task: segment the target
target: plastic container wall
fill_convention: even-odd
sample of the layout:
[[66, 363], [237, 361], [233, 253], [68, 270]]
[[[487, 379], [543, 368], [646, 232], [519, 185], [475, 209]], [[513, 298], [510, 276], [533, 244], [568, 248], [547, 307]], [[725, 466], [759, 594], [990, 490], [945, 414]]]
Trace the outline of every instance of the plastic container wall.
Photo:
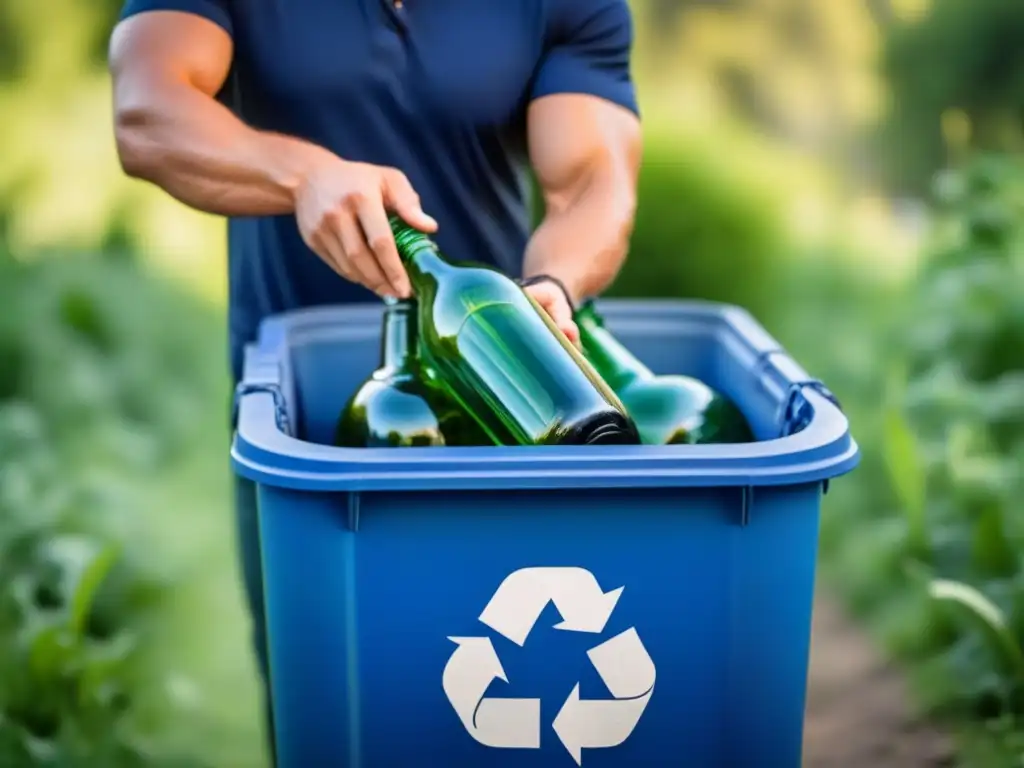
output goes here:
[[753, 426], [759, 442], [741, 445], [346, 450], [327, 446], [342, 404], [377, 363], [381, 308], [372, 306], [312, 310], [272, 319], [248, 353], [232, 454], [236, 470], [257, 483], [279, 766], [516, 765], [799, 767], [821, 493], [828, 479], [853, 469], [858, 455], [845, 418], [825, 388], [812, 380], [747, 313], [706, 303], [606, 301], [599, 306], [611, 330], [656, 372], [694, 374], [736, 401]]

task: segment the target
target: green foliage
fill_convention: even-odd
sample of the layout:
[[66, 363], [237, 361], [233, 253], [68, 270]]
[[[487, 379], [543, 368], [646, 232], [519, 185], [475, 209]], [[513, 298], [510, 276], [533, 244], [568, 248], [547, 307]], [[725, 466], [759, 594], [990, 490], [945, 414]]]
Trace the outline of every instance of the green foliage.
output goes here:
[[205, 401], [217, 398], [216, 364], [194, 340], [208, 335], [215, 318], [126, 263], [84, 257], [19, 263], [0, 251], [0, 460], [0, 702], [0, 765], [125, 768], [136, 766], [191, 768], [206, 765], [194, 744], [185, 744], [165, 726], [185, 727], [189, 716], [154, 694], [153, 688], [175, 670], [153, 668], [141, 649], [153, 640], [154, 618], [170, 595], [175, 575], [162, 569], [158, 542], [150, 541], [125, 478], [146, 477], [174, 462], [198, 429], [204, 429]]
[[[1024, 480], [1024, 295], [1020, 291], [1024, 259], [1024, 165], [1012, 157], [980, 157], [964, 171], [941, 176], [936, 184], [938, 221], [917, 275], [911, 284], [879, 299], [874, 289], [849, 281], [847, 303], [833, 303], [828, 316], [833, 345], [791, 345], [800, 359], [816, 365], [847, 407], [865, 458], [854, 483], [837, 483], [822, 523], [822, 558], [857, 611], [870, 618], [893, 652], [922, 671], [922, 691], [932, 712], [985, 724], [987, 734], [1014, 750], [1024, 718], [1024, 587], [1024, 525], [1018, 511]], [[869, 350], [858, 357], [863, 369], [856, 374], [847, 359], [860, 344]], [[807, 307], [796, 314], [809, 322]]]
[[914, 436], [909, 425], [900, 410], [890, 406], [885, 411], [883, 449], [890, 480], [906, 519], [909, 550], [916, 556], [927, 556], [928, 544], [926, 510], [926, 480]]
[[[703, 146], [675, 145], [648, 141], [639, 181], [637, 214], [628, 260], [607, 296], [649, 298], [692, 298], [738, 304], [764, 321], [779, 304], [779, 276], [787, 245], [778, 204], [735, 160], [706, 152]], [[543, 220], [544, 202], [535, 178], [531, 178], [532, 217], [535, 224]]]
[[94, 12], [97, 18], [94, 28], [93, 42], [90, 52], [92, 65], [103, 66], [107, 62], [108, 47], [110, 35], [119, 18], [124, 5], [123, 0], [94, 0]]
[[637, 215], [628, 262], [608, 295], [636, 297], [671, 297], [694, 298], [740, 304], [762, 319], [776, 306], [777, 273], [786, 247], [777, 202], [759, 188], [725, 156], [669, 148], [663, 144], [649, 147], [640, 176]]
[[1024, 50], [1019, 43], [1024, 35], [1024, 4], [1005, 0], [932, 0], [930, 12], [923, 19], [894, 25], [888, 32], [883, 59], [883, 72], [890, 84], [890, 111], [883, 130], [884, 163], [894, 188], [913, 193], [925, 192], [932, 174], [947, 164], [948, 154], [941, 127], [942, 113], [954, 109], [963, 111], [971, 123], [971, 146], [985, 150], [1019, 150], [1024, 139], [1020, 117], [1024, 102]]
[[13, 79], [21, 75], [24, 64], [24, 53], [21, 36], [17, 27], [15, 14], [10, 4], [0, 2], [0, 82]]
[[929, 586], [929, 594], [936, 601], [956, 608], [988, 642], [997, 663], [1001, 664], [1001, 670], [1015, 686], [1024, 686], [1024, 652], [1003, 611], [979, 591], [968, 585], [958, 582], [935, 578]]
[[[942, 224], [921, 271], [910, 308], [918, 322], [907, 336], [907, 356], [914, 378], [907, 397], [907, 409], [932, 457], [930, 469], [936, 492], [929, 502], [934, 515], [935, 572], [981, 588], [976, 595], [968, 586], [943, 583], [942, 597], [962, 604], [986, 626], [986, 631], [969, 636], [974, 643], [980, 635], [996, 653], [985, 654], [951, 653], [965, 681], [992, 681], [976, 694], [973, 705], [982, 715], [1024, 715], [1024, 675], [1019, 660], [1024, 620], [1024, 575], [1019, 554], [1024, 538], [1017, 508], [1024, 481], [1020, 458], [1024, 442], [1024, 300], [1018, 289], [1024, 269], [1021, 246], [1024, 242], [1024, 165], [1009, 156], [978, 159], [966, 173], [941, 178], [938, 190], [943, 212]], [[989, 607], [982, 597], [983, 593], [997, 604]]]

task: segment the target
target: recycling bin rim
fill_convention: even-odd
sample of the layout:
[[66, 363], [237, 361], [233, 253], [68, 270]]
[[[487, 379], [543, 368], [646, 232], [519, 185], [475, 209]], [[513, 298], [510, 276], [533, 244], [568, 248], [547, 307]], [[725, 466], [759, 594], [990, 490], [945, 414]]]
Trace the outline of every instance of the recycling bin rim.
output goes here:
[[797, 433], [751, 443], [671, 446], [576, 446], [428, 448], [342, 448], [299, 440], [291, 435], [286, 398], [290, 373], [287, 350], [296, 337], [313, 338], [329, 331], [332, 336], [353, 338], [379, 334], [380, 304], [317, 307], [275, 315], [262, 323], [257, 341], [246, 347], [243, 376], [236, 394], [235, 432], [231, 448], [232, 466], [239, 475], [271, 486], [301, 490], [340, 491], [412, 491], [520, 488], [565, 488], [771, 486], [818, 482], [849, 472], [859, 463], [859, 448], [850, 433], [848, 421], [834, 399], [794, 361], [747, 311], [735, 306], [705, 301], [634, 301], [600, 300], [601, 311], [616, 324], [666, 336], [688, 324], [719, 328], [752, 359], [762, 384], [779, 395], [782, 411], [793, 397], [801, 398], [809, 417]]

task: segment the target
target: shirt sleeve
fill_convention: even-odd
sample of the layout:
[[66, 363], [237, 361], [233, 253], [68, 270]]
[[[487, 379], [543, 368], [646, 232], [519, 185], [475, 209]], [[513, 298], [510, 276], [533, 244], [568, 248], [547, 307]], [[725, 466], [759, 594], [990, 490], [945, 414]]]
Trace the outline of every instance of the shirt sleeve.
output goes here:
[[123, 20], [132, 16], [151, 11], [176, 11], [194, 14], [211, 21], [226, 31], [229, 35], [233, 35], [233, 29], [230, 8], [231, 0], [126, 0], [123, 6], [120, 18]]
[[632, 17], [626, 0], [557, 0], [555, 14], [550, 23], [546, 51], [535, 76], [531, 92], [531, 99], [561, 93], [582, 93], [605, 99], [640, 115], [631, 70], [631, 51], [633, 39]]

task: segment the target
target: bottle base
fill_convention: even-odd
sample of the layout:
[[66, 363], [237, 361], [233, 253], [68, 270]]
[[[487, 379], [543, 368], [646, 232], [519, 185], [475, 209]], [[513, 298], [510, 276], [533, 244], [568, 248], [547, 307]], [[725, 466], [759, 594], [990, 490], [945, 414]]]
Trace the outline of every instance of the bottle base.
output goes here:
[[638, 433], [631, 423], [625, 417], [603, 414], [583, 423], [571, 430], [562, 444], [571, 445], [640, 445], [641, 441]]

